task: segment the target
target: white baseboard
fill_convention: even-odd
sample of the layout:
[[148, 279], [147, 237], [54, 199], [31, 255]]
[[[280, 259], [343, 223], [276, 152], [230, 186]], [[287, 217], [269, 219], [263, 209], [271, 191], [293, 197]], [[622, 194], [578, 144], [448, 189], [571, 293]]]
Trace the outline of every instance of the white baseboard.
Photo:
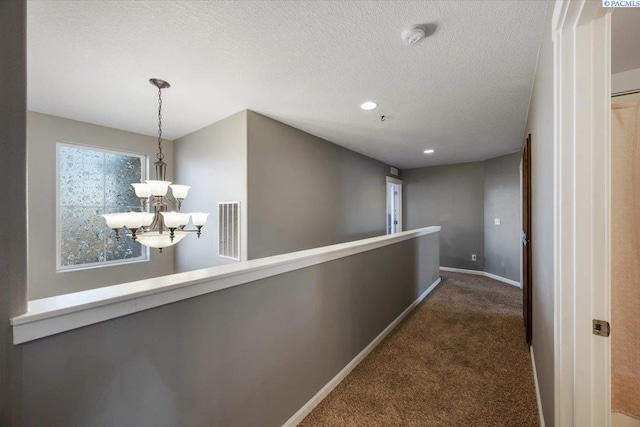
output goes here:
[[536, 395], [538, 411], [539, 415], [540, 425], [541, 427], [545, 427], [544, 415], [543, 413], [539, 388], [538, 378], [537, 373], [534, 354], [533, 348], [534, 347], [530, 346], [530, 350], [532, 366], [535, 386]]
[[315, 395], [287, 421], [283, 425], [283, 427], [293, 427], [298, 425], [329, 393], [378, 345], [427, 295], [432, 292], [441, 281], [439, 277], [435, 282], [410, 305], [370, 343]]
[[439, 270], [445, 271], [461, 273], [467, 274], [480, 275], [486, 277], [506, 283], [514, 286], [521, 287], [519, 282], [490, 273], [484, 271], [446, 267], [441, 266]]
[[484, 271], [476, 270], [465, 269], [440, 266], [440, 270], [452, 272], [462, 273], [467, 274], [479, 275], [483, 276], [484, 275]]
[[484, 272], [484, 276], [495, 280], [501, 281], [508, 284], [518, 287], [521, 287], [519, 282], [490, 273], [486, 272]]

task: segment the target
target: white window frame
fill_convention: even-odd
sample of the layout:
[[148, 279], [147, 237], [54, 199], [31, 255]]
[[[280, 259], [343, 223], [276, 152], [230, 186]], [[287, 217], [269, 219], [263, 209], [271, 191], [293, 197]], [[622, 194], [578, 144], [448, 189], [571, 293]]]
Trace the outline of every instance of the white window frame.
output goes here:
[[142, 181], [147, 180], [149, 165], [149, 156], [144, 153], [111, 149], [79, 143], [63, 141], [56, 141], [56, 208], [56, 225], [55, 229], [56, 235], [56, 273], [62, 273], [114, 266], [132, 264], [150, 261], [150, 251], [148, 247], [142, 245], [142, 256], [128, 259], [104, 261], [87, 264], [83, 264], [67, 266], [62, 266], [61, 251], [61, 247], [60, 188], [60, 154], [61, 148], [67, 147], [111, 154], [133, 157], [139, 157], [142, 162]]

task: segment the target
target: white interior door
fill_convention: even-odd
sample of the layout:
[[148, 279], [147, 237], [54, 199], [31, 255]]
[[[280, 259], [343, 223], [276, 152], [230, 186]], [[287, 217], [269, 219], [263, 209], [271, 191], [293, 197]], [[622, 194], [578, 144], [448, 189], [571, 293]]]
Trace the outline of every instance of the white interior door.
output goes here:
[[386, 199], [387, 209], [386, 221], [387, 227], [387, 234], [393, 234], [402, 231], [402, 181], [393, 178], [387, 177], [387, 181], [386, 183], [387, 189], [386, 193], [387, 195]]

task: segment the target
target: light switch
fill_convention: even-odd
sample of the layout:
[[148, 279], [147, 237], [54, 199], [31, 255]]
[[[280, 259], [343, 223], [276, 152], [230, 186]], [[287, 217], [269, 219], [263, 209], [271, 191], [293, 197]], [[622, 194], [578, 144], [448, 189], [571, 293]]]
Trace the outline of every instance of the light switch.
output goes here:
[[500, 218], [495, 218], [494, 220], [494, 224], [496, 225], [500, 225], [501, 223]]

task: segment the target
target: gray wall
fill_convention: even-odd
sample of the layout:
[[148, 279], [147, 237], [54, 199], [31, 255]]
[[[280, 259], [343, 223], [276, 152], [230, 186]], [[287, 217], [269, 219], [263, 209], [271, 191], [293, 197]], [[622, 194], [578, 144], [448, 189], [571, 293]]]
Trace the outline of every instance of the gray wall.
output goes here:
[[[509, 279], [520, 282], [521, 248], [521, 199], [520, 166], [521, 157], [520, 153], [512, 154], [485, 161], [484, 198], [484, 271]], [[495, 218], [500, 218], [500, 225], [495, 224]]]
[[385, 234], [386, 198], [386, 177], [390, 167], [385, 164], [341, 147], [322, 139], [256, 113], [248, 111], [248, 190], [249, 208], [248, 215], [248, 258], [253, 259]]
[[[520, 283], [520, 237], [521, 233], [519, 152], [484, 161], [403, 170], [403, 221], [407, 230], [433, 225], [441, 225], [441, 266], [489, 272]], [[494, 218], [500, 218], [501, 225], [494, 225]], [[472, 261], [472, 254], [477, 254], [477, 261]]]
[[0, 344], [0, 426], [20, 426], [20, 415], [22, 411], [21, 392], [22, 348], [13, 346], [11, 329], [9, 319], [26, 311], [27, 303], [27, 242], [25, 237], [27, 229], [26, 212], [27, 208], [26, 191], [26, 1], [0, 1], [0, 27], [3, 33], [0, 41], [0, 113], [3, 123], [1, 136], [2, 152], [0, 159], [0, 197], [6, 207], [0, 213], [2, 224], [0, 255]]
[[176, 270], [179, 272], [236, 262], [217, 257], [218, 239], [218, 203], [228, 201], [240, 201], [241, 219], [241, 259], [247, 260], [247, 111], [242, 111], [174, 141], [175, 168], [177, 181], [192, 186], [183, 206], [184, 212], [195, 211], [210, 212], [210, 216], [200, 239], [190, 236], [181, 241], [175, 250]]
[[27, 426], [226, 426], [280, 426], [316, 393], [438, 278], [438, 237], [436, 233], [310, 267], [290, 272], [23, 344], [22, 415]]
[[[152, 166], [157, 150], [157, 138], [67, 119], [33, 112], [27, 114], [29, 250], [28, 278], [29, 282], [29, 299], [35, 299], [174, 273], [173, 249], [169, 248], [162, 253], [151, 249], [150, 261], [125, 265], [116, 265], [77, 271], [56, 272], [56, 142], [68, 142], [146, 154], [149, 158]], [[168, 164], [168, 179], [171, 180], [173, 169], [172, 141], [164, 140], [163, 144], [165, 160]], [[150, 170], [151, 176], [155, 172]]]
[[542, 404], [546, 425], [553, 426], [554, 420], [554, 300], [553, 276], [554, 264], [553, 231], [553, 115], [554, 108], [553, 97], [553, 46], [551, 36], [551, 20], [554, 4], [550, 2], [540, 51], [530, 107], [526, 133], [532, 134], [532, 232], [531, 243], [532, 247], [533, 291], [532, 302], [533, 306], [532, 345], [534, 351]]
[[[484, 162], [467, 163], [423, 168], [403, 170], [403, 221], [407, 230], [434, 225], [442, 226], [440, 248], [441, 266], [483, 271], [484, 267]], [[472, 254], [477, 254], [477, 261], [471, 261]]]

